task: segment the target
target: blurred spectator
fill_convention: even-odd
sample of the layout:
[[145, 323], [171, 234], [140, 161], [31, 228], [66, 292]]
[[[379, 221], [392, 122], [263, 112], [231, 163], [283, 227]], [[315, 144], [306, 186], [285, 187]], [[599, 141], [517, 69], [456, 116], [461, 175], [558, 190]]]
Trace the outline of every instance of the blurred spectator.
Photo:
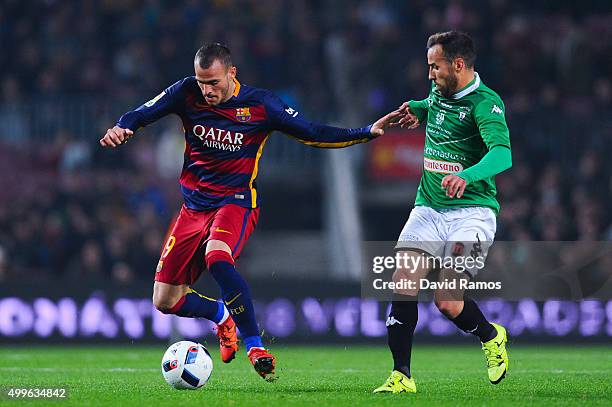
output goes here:
[[7, 259], [7, 255], [6, 251], [4, 247], [0, 246], [0, 282], [5, 280], [7, 278], [8, 272]]
[[135, 277], [134, 273], [128, 264], [122, 262], [118, 262], [120, 263], [115, 263], [112, 267], [111, 273], [113, 281], [123, 285], [127, 285], [134, 281]]

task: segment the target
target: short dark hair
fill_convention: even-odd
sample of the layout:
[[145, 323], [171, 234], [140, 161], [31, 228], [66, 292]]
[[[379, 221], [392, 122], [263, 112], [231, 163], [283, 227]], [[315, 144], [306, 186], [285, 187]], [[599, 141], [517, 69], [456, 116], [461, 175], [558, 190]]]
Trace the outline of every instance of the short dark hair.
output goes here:
[[464, 60], [467, 67], [472, 68], [476, 59], [476, 53], [474, 43], [471, 37], [464, 32], [452, 31], [436, 33], [428, 37], [427, 46], [428, 49], [436, 45], [441, 45], [443, 52], [445, 58], [450, 62], [459, 57], [460, 57]]
[[195, 58], [199, 65], [203, 69], [207, 69], [213, 64], [215, 60], [219, 60], [224, 66], [228, 68], [232, 66], [231, 53], [228, 47], [220, 43], [206, 43], [201, 47], [200, 47], [196, 53]]

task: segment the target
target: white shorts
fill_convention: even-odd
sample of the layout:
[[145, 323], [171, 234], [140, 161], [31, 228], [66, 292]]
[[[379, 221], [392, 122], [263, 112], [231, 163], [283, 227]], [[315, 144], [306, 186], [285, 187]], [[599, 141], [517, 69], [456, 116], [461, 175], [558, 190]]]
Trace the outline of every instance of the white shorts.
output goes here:
[[[492, 209], [485, 207], [471, 207], [451, 209], [435, 209], [423, 206], [416, 206], [411, 212], [409, 218], [400, 234], [396, 249], [417, 249], [435, 257], [446, 258], [455, 256], [482, 256], [483, 262], [487, 255], [488, 251], [494, 240], [496, 229], [496, 217]], [[472, 277], [476, 275], [480, 267], [468, 267], [467, 270]]]

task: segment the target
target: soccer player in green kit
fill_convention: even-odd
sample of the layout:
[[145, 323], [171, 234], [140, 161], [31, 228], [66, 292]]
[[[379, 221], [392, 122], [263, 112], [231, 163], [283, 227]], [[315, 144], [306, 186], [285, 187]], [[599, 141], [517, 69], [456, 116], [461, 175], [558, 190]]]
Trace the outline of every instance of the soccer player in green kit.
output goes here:
[[[500, 208], [496, 198], [495, 175], [511, 167], [512, 163], [508, 128], [504, 116], [505, 107], [499, 95], [487, 87], [474, 69], [476, 55], [472, 39], [465, 33], [453, 31], [430, 35], [427, 44], [427, 58], [432, 86], [429, 96], [425, 100], [405, 102], [400, 108], [404, 115], [399, 124], [412, 129], [421, 123], [426, 122], [426, 138], [424, 152], [424, 170], [417, 192], [415, 205], [400, 235], [396, 249], [407, 256], [433, 256], [441, 258], [456, 258], [465, 254], [485, 258], [496, 232], [496, 216]], [[497, 384], [505, 377], [508, 367], [508, 356], [506, 350], [507, 335], [505, 328], [486, 319], [474, 301], [465, 297], [462, 289], [438, 289], [434, 293], [435, 302], [439, 310], [460, 329], [478, 337], [482, 344], [487, 363], [488, 376], [491, 383]], [[387, 320], [388, 342], [394, 361], [393, 371], [385, 383], [373, 391], [376, 393], [416, 393], [416, 385], [410, 371], [410, 364], [413, 336], [418, 317], [417, 297], [419, 284], [413, 289], [394, 290], [390, 313]], [[411, 269], [397, 268], [393, 276], [394, 281], [405, 279], [416, 281], [426, 277], [433, 269], [424, 262], [412, 264], [421, 264]], [[457, 278], [458, 272], [451, 268], [442, 268], [439, 281]], [[466, 268], [461, 278], [475, 277], [478, 267]]]

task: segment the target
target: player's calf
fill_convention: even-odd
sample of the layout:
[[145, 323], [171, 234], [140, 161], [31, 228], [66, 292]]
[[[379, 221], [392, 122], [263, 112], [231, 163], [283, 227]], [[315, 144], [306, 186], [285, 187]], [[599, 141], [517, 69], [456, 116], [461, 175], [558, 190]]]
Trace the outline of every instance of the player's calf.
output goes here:
[[[391, 309], [386, 322], [388, 337], [388, 345], [393, 357], [393, 370], [402, 374], [410, 379], [411, 352], [414, 332], [418, 318], [418, 280], [425, 277], [429, 273], [429, 269], [423, 267], [419, 267], [415, 269], [410, 269], [398, 267], [394, 273], [392, 278], [395, 283], [399, 283], [403, 280], [414, 281], [413, 288], [408, 288], [400, 290], [394, 290], [393, 299], [391, 305]], [[421, 257], [420, 253], [409, 251], [405, 251], [400, 255]], [[417, 260], [406, 264], [420, 264]]]
[[254, 308], [249, 288], [245, 281], [235, 268], [233, 259], [230, 254], [222, 250], [214, 250], [206, 253], [206, 260], [210, 273], [220, 286], [225, 304], [230, 314], [236, 323], [242, 335], [247, 352], [252, 348], [263, 348], [263, 343], [259, 331], [255, 315]]
[[[186, 288], [186, 292], [176, 300], [177, 295], [154, 295], [153, 302], [157, 309], [161, 312], [167, 314], [174, 314], [181, 317], [200, 318], [205, 318], [218, 324], [223, 322], [228, 318], [229, 314], [223, 303], [212, 298], [207, 297], [190, 288]], [[156, 284], [164, 284], [162, 283], [156, 282]]]
[[173, 286], [165, 283], [155, 282], [153, 301], [156, 308], [161, 312], [167, 314], [173, 314], [181, 317], [198, 318], [204, 318], [212, 321], [217, 324], [217, 333], [220, 343], [220, 352], [222, 361], [228, 363], [233, 360], [238, 349], [238, 341], [236, 331], [236, 326], [223, 302], [205, 296], [186, 286]]
[[[475, 302], [464, 294], [464, 289], [439, 289], [434, 292], [434, 301], [439, 311], [443, 314], [460, 329], [465, 332], [477, 336], [483, 344], [493, 338], [496, 334], [495, 328], [488, 321]], [[469, 279], [465, 273], [459, 273], [450, 269], [445, 269], [440, 272], [439, 280], [442, 281], [457, 282], [456, 287], [460, 286], [458, 282], [463, 279]]]
[[465, 298], [464, 301], [436, 301], [437, 306], [439, 304], [440, 310], [460, 329], [465, 332], [476, 336], [484, 343], [494, 338], [497, 333], [495, 327], [488, 321], [475, 302], [469, 298]]
[[410, 378], [411, 352], [414, 332], [418, 319], [418, 306], [417, 297], [394, 294], [390, 312], [386, 322], [388, 337], [388, 345], [393, 357], [393, 370], [399, 372]]
[[461, 312], [463, 308], [464, 304], [463, 300], [458, 301], [456, 300], [440, 300], [436, 299], [435, 304], [440, 312], [448, 318], [453, 319], [457, 317]]

